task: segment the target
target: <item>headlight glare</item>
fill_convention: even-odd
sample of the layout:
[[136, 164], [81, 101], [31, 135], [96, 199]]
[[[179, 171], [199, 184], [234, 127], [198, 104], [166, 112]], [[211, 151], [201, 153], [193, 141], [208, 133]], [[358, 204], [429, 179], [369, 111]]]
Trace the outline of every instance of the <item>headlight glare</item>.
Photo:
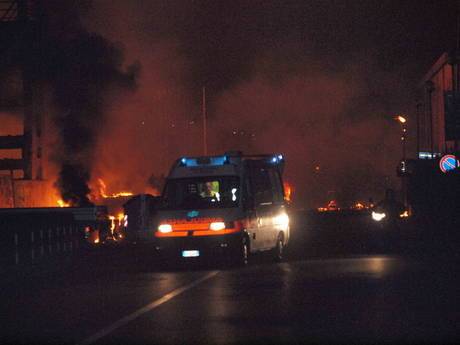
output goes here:
[[377, 212], [373, 211], [372, 212], [372, 219], [379, 222], [380, 221], [386, 217], [386, 214], [382, 212], [382, 213]]
[[281, 227], [282, 228], [280, 229], [287, 230], [289, 226], [289, 218], [287, 214], [283, 213], [281, 213], [273, 218], [273, 224]]
[[158, 227], [158, 231], [162, 233], [167, 233], [172, 232], [172, 226], [169, 224], [160, 224]]
[[225, 223], [223, 222], [212, 222], [210, 225], [210, 229], [214, 231], [224, 230], [225, 228]]

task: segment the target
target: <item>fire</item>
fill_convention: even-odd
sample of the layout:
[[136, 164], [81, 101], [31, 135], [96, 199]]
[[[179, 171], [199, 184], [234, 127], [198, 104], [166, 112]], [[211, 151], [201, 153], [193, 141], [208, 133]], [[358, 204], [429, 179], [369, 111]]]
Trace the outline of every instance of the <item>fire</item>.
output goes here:
[[134, 194], [131, 192], [121, 192], [112, 194], [111, 195], [107, 197], [114, 198], [115, 198], [127, 196], [131, 196]]
[[365, 206], [364, 204], [360, 202], [356, 202], [353, 207], [356, 210], [362, 210], [366, 207]]
[[60, 199], [56, 201], [58, 202], [57, 203], [59, 207], [68, 207], [72, 206], [70, 204], [66, 202], [61, 199]]
[[107, 191], [107, 186], [105, 182], [100, 178], [97, 179], [98, 185], [98, 191], [100, 196], [105, 199], [110, 198], [117, 198], [121, 197], [132, 196], [133, 194], [132, 192], [124, 191], [119, 192], [117, 193], [109, 194]]
[[406, 210], [398, 216], [401, 218], [406, 218], [410, 216], [410, 214], [408, 210]]
[[111, 223], [110, 222], [110, 227], [111, 239], [115, 241], [116, 241], [123, 238], [123, 230], [126, 226], [126, 218], [127, 218], [124, 213], [120, 213], [115, 216], [113, 215], [108, 216]]
[[291, 202], [292, 200], [292, 196], [293, 188], [291, 184], [285, 181], [284, 182], [283, 184], [284, 188], [284, 198], [287, 202]]

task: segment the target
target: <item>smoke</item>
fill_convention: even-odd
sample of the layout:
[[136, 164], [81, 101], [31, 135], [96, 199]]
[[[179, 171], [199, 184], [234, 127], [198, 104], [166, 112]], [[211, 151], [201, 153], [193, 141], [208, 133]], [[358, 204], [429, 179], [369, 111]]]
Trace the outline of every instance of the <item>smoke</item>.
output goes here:
[[[163, 180], [161, 176], [167, 174], [174, 158], [181, 155], [198, 155], [201, 148], [201, 122], [196, 121], [200, 115], [200, 102], [201, 96], [199, 92], [195, 95], [189, 85], [188, 72], [190, 68], [189, 62], [180, 52], [180, 44], [176, 39], [164, 36], [157, 27], [157, 21], [167, 19], [161, 11], [160, 3], [154, 3], [117, 1], [113, 5], [97, 3], [84, 22], [86, 26], [111, 40], [123, 41], [127, 60], [139, 60], [142, 64], [142, 72], [138, 78], [136, 92], [122, 95], [114, 100], [108, 112], [108, 120], [101, 131], [99, 142], [95, 149], [97, 159], [94, 163], [93, 175], [102, 178], [113, 193], [122, 190], [138, 193], [147, 193], [158, 194], [161, 190], [161, 185], [155, 181]], [[153, 13], [152, 7], [160, 7], [158, 13]]]
[[78, 165], [78, 163], [73, 162], [71, 163], [63, 163], [56, 184], [60, 191], [62, 199], [67, 202], [71, 202], [72, 205], [85, 206], [90, 205], [91, 203], [88, 197], [90, 190], [88, 185], [90, 177], [87, 167]]
[[[421, 2], [416, 6], [390, 1], [347, 2], [325, 1], [193, 1], [172, 0], [168, 1], [120, 0], [105, 1], [47, 0], [41, 2], [46, 16], [42, 38], [43, 81], [47, 88], [47, 115], [55, 125], [52, 159], [58, 167], [56, 184], [65, 200], [75, 204], [87, 204], [90, 187], [101, 177], [110, 191], [155, 192], [147, 186], [154, 180], [155, 188], [176, 157], [202, 154], [201, 89], [206, 85], [209, 153], [239, 149], [247, 153], [284, 152], [287, 158], [286, 177], [294, 186], [294, 199], [303, 205], [318, 206], [334, 196], [344, 205], [357, 200], [378, 199], [386, 187], [397, 187], [395, 167], [400, 156], [399, 127], [391, 118], [398, 113], [413, 114], [414, 90], [418, 80], [452, 39], [456, 3]], [[409, 153], [414, 140], [415, 120], [413, 115], [409, 122]], [[17, 92], [0, 85], [1, 93], [15, 99]], [[448, 18], [440, 24], [438, 18]], [[139, 64], [126, 63], [138, 60]]]
[[58, 145], [53, 148], [53, 159], [59, 167], [59, 175], [56, 185], [59, 189], [64, 201], [80, 206], [89, 204], [89, 185], [93, 164], [96, 158], [94, 155], [100, 132], [107, 121], [107, 110], [114, 100], [128, 90], [135, 89], [138, 65], [125, 66], [122, 48], [98, 34], [87, 31], [81, 24], [80, 17], [83, 11], [88, 9], [84, 2], [72, 2], [48, 1], [44, 4], [45, 22], [42, 38], [43, 79], [47, 86], [53, 108], [52, 118], [58, 133]]
[[227, 150], [239, 149], [246, 153], [283, 152], [287, 158], [286, 177], [295, 187], [294, 199], [306, 206], [318, 206], [334, 196], [344, 206], [358, 200], [379, 199], [386, 187], [396, 187], [397, 181], [394, 170], [400, 155], [398, 124], [391, 119], [394, 113], [412, 110], [413, 94], [411, 80], [404, 77], [402, 67], [389, 68], [382, 61], [382, 54], [368, 37], [351, 41], [350, 27], [355, 19], [347, 18], [348, 24], [339, 24], [341, 31], [336, 38], [331, 36], [335, 29], [323, 31], [324, 7], [309, 5], [281, 6], [275, 0], [248, 6], [243, 1], [230, 4], [176, 1], [156, 3], [114, 1], [110, 7], [107, 3], [96, 3], [85, 19], [85, 25], [105, 37], [123, 42], [128, 60], [138, 59], [143, 67], [138, 83], [137, 92], [117, 98], [108, 112], [110, 120], [101, 131], [93, 173], [104, 178], [107, 184], [138, 192], [145, 192], [149, 177], [167, 174], [170, 165], [178, 156], [202, 154], [201, 89], [206, 85], [208, 117], [208, 147], [210, 153], [219, 154]]
[[[363, 99], [368, 99], [373, 90], [366, 77], [371, 70], [375, 76], [377, 72], [374, 65], [370, 70], [363, 71], [359, 66], [349, 65], [339, 71], [330, 70], [322, 61], [309, 58], [299, 60], [295, 66], [286, 66], [283, 60], [269, 62], [277, 67], [284, 73], [273, 73], [273, 69], [262, 68], [254, 71], [252, 79], [230, 88], [219, 96], [215, 108], [215, 116], [210, 124], [212, 136], [211, 146], [216, 153], [236, 148], [251, 153], [282, 152], [286, 157], [286, 179], [294, 184], [296, 192], [294, 197], [299, 204], [311, 206], [319, 205], [332, 198], [337, 199], [343, 205], [349, 205], [358, 200], [378, 199], [385, 188], [395, 185], [396, 179], [392, 176], [399, 155], [395, 150], [399, 133], [398, 125], [389, 118], [385, 108], [379, 104], [355, 105]], [[263, 59], [258, 65], [267, 66]]]

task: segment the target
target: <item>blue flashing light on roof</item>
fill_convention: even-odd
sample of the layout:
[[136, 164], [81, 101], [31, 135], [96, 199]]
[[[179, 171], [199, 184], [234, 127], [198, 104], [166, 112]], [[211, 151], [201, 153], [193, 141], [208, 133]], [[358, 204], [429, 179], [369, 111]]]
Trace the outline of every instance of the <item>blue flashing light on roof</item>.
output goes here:
[[187, 158], [182, 158], [180, 162], [182, 166], [192, 167], [203, 166], [219, 166], [230, 163], [228, 158], [226, 155], [224, 156], [207, 157]]
[[284, 158], [282, 154], [278, 154], [276, 155], [272, 157], [271, 157], [269, 161], [273, 164], [277, 164], [282, 162]]

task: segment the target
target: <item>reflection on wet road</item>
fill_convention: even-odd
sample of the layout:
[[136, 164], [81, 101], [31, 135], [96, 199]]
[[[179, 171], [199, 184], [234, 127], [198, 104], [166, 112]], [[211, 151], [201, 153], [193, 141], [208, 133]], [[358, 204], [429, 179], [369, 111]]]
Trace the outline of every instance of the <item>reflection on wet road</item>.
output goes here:
[[8, 317], [1, 338], [11, 342], [29, 342], [44, 341], [58, 343], [229, 343], [257, 342], [264, 343], [378, 341], [376, 342], [452, 341], [457, 334], [458, 308], [454, 278], [439, 267], [394, 256], [381, 255], [356, 257], [291, 260], [276, 265], [260, 258], [245, 268], [229, 269], [207, 269], [198, 267], [192, 270], [155, 271], [146, 269], [132, 270], [129, 265], [90, 277], [84, 275], [37, 286], [33, 289], [23, 288], [7, 294], [3, 306]]

